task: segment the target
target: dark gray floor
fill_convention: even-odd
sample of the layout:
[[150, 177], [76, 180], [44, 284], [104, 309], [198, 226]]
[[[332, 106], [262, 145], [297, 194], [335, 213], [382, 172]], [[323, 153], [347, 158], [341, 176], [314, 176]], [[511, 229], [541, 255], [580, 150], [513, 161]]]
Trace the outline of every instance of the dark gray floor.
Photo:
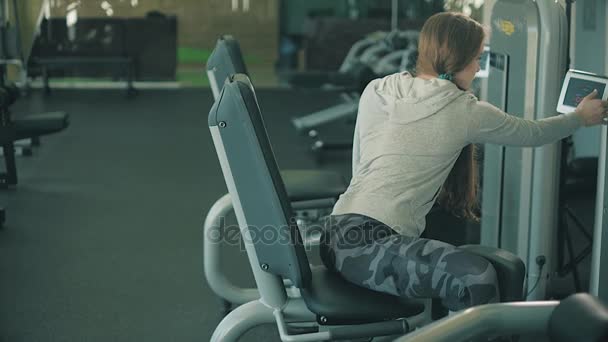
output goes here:
[[[35, 93], [15, 106], [15, 114], [48, 110], [65, 110], [71, 115], [72, 123], [67, 131], [45, 139], [33, 157], [23, 157], [18, 160], [20, 183], [15, 190], [0, 192], [0, 204], [6, 206], [8, 213], [7, 226], [0, 234], [0, 341], [207, 341], [220, 318], [218, 301], [206, 285], [202, 271], [202, 224], [204, 216], [214, 201], [225, 192], [225, 186], [206, 124], [206, 117], [212, 101], [210, 91], [193, 89], [174, 91], [143, 91], [135, 100], [126, 100], [122, 91], [57, 91], [47, 99]], [[295, 138], [288, 119], [295, 114], [321, 108], [335, 101], [335, 95], [303, 91], [259, 90], [259, 98], [279, 164], [283, 168], [313, 168], [315, 164], [300, 136]], [[250, 273], [244, 254], [226, 253], [228, 274], [238, 283], [251, 284]], [[278, 340], [275, 330], [270, 327], [252, 330], [242, 341]], [[347, 157], [340, 161], [327, 163], [328, 167], [348, 172]], [[297, 112], [287, 113], [283, 108], [297, 108]]]

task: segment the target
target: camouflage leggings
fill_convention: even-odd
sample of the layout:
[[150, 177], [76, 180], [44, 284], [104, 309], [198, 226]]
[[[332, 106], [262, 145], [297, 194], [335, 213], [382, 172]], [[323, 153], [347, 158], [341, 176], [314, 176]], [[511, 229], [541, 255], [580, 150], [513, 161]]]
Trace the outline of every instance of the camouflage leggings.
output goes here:
[[326, 230], [321, 247], [321, 258], [327, 267], [341, 274], [343, 278], [357, 285], [378, 291], [406, 298], [441, 298], [443, 305], [452, 311], [456, 311], [477, 305], [498, 302], [499, 296], [496, 273], [492, 265], [482, 257], [466, 252], [446, 243], [434, 240], [399, 235], [394, 230], [378, 221], [362, 215], [349, 214], [329, 217], [326, 223]]

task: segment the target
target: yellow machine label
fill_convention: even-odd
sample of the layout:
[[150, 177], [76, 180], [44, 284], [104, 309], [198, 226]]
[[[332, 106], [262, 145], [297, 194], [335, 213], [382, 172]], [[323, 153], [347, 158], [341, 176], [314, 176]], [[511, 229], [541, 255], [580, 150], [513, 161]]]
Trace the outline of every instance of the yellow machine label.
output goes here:
[[512, 22], [508, 20], [504, 20], [500, 19], [499, 22], [500, 30], [506, 34], [507, 36], [511, 36], [515, 31], [515, 26]]

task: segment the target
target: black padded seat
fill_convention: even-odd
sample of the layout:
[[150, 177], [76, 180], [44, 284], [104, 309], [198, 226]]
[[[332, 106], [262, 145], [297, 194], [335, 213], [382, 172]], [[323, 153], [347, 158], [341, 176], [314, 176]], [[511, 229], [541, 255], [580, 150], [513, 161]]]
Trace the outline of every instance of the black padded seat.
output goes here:
[[69, 115], [64, 112], [51, 112], [47, 113], [30, 115], [19, 118], [13, 120], [14, 125], [18, 139], [37, 137], [54, 133], [61, 131], [68, 127], [69, 123]]
[[353, 284], [345, 280], [339, 275], [323, 266], [311, 266], [312, 278], [310, 285], [300, 290], [308, 308], [317, 315], [320, 324], [335, 325], [364, 324], [414, 316], [424, 311], [424, 305], [418, 302], [406, 302], [398, 297], [370, 290]]
[[525, 265], [521, 259], [508, 251], [492, 247], [477, 245], [464, 245], [457, 248], [466, 250], [471, 253], [479, 255], [489, 261], [494, 267], [497, 273], [498, 282], [500, 285], [501, 302], [520, 301], [524, 299], [523, 290], [523, 284], [525, 273]]
[[334, 171], [316, 170], [282, 170], [281, 175], [284, 182], [288, 196], [291, 201], [303, 201], [330, 198], [337, 198], [346, 191], [347, 183], [342, 175]]

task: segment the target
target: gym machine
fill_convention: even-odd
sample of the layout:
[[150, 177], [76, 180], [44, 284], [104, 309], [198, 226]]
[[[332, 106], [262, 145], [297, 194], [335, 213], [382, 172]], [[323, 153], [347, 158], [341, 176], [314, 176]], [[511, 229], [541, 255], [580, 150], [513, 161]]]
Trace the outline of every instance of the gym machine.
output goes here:
[[[296, 218], [305, 235], [304, 239], [309, 246], [317, 245], [320, 237], [320, 225], [312, 229], [305, 229], [311, 226], [322, 217], [329, 214], [339, 195], [346, 190], [347, 184], [342, 175], [336, 172], [325, 170], [281, 170], [281, 175], [284, 181], [291, 204], [296, 211]], [[210, 288], [221, 298], [223, 306], [223, 315], [227, 314], [235, 305], [240, 305], [260, 297], [259, 291], [255, 288], [241, 288], [231, 283], [227, 278], [221, 266], [221, 251], [222, 243], [214, 237], [227, 235], [225, 217], [234, 211], [233, 201], [230, 195], [226, 194], [216, 201], [210, 209], [204, 222], [204, 273]], [[231, 36], [226, 35], [219, 38], [206, 66], [207, 73], [214, 98], [217, 101], [221, 93], [224, 83], [233, 74], [247, 74], [247, 70], [238, 41]], [[290, 287], [288, 282], [285, 286]]]
[[[295, 217], [266, 132], [253, 86], [246, 75], [238, 74], [230, 77], [210, 112], [208, 123], [237, 218], [260, 298], [248, 301], [227, 315], [217, 327], [210, 341], [235, 341], [250, 328], [265, 323], [276, 323], [282, 341], [325, 341], [337, 339], [364, 338], [404, 334], [431, 321], [430, 298], [416, 299], [405, 299], [353, 285], [322, 265], [310, 266], [305, 250], [307, 244]], [[523, 262], [511, 253], [486, 246], [462, 246], [469, 251], [487, 259], [495, 268], [499, 279], [502, 302], [521, 299], [524, 272]], [[284, 285], [289, 281], [290, 287]]]
[[[481, 244], [506, 249], [516, 254], [525, 262], [527, 271], [527, 300], [546, 299], [548, 285], [555, 266], [554, 253], [557, 218], [557, 202], [559, 187], [560, 148], [558, 143], [536, 148], [526, 148], [485, 145], [482, 196]], [[492, 27], [490, 66], [488, 81], [488, 101], [507, 112], [528, 119], [540, 119], [555, 114], [562, 77], [566, 68], [566, 53], [568, 29], [565, 10], [559, 2], [543, 1], [499, 0], [494, 6], [491, 19]]]
[[[26, 141], [26, 147], [30, 146], [32, 141], [38, 141], [41, 136], [60, 132], [69, 126], [69, 116], [63, 112], [53, 112], [38, 114], [25, 115], [13, 118], [9, 107], [16, 102], [21, 93], [19, 88], [13, 84], [7, 84], [7, 64], [16, 64], [22, 67], [21, 72], [24, 70], [23, 56], [21, 48], [18, 24], [13, 27], [7, 17], [6, 12], [8, 4], [0, 0], [0, 142], [5, 163], [5, 172], [0, 175], [0, 187], [4, 188], [15, 186], [18, 182], [15, 158], [15, 141]], [[15, 0], [13, 6], [15, 19], [18, 23], [18, 14]], [[0, 213], [0, 223], [4, 222], [5, 214], [3, 209]]]

